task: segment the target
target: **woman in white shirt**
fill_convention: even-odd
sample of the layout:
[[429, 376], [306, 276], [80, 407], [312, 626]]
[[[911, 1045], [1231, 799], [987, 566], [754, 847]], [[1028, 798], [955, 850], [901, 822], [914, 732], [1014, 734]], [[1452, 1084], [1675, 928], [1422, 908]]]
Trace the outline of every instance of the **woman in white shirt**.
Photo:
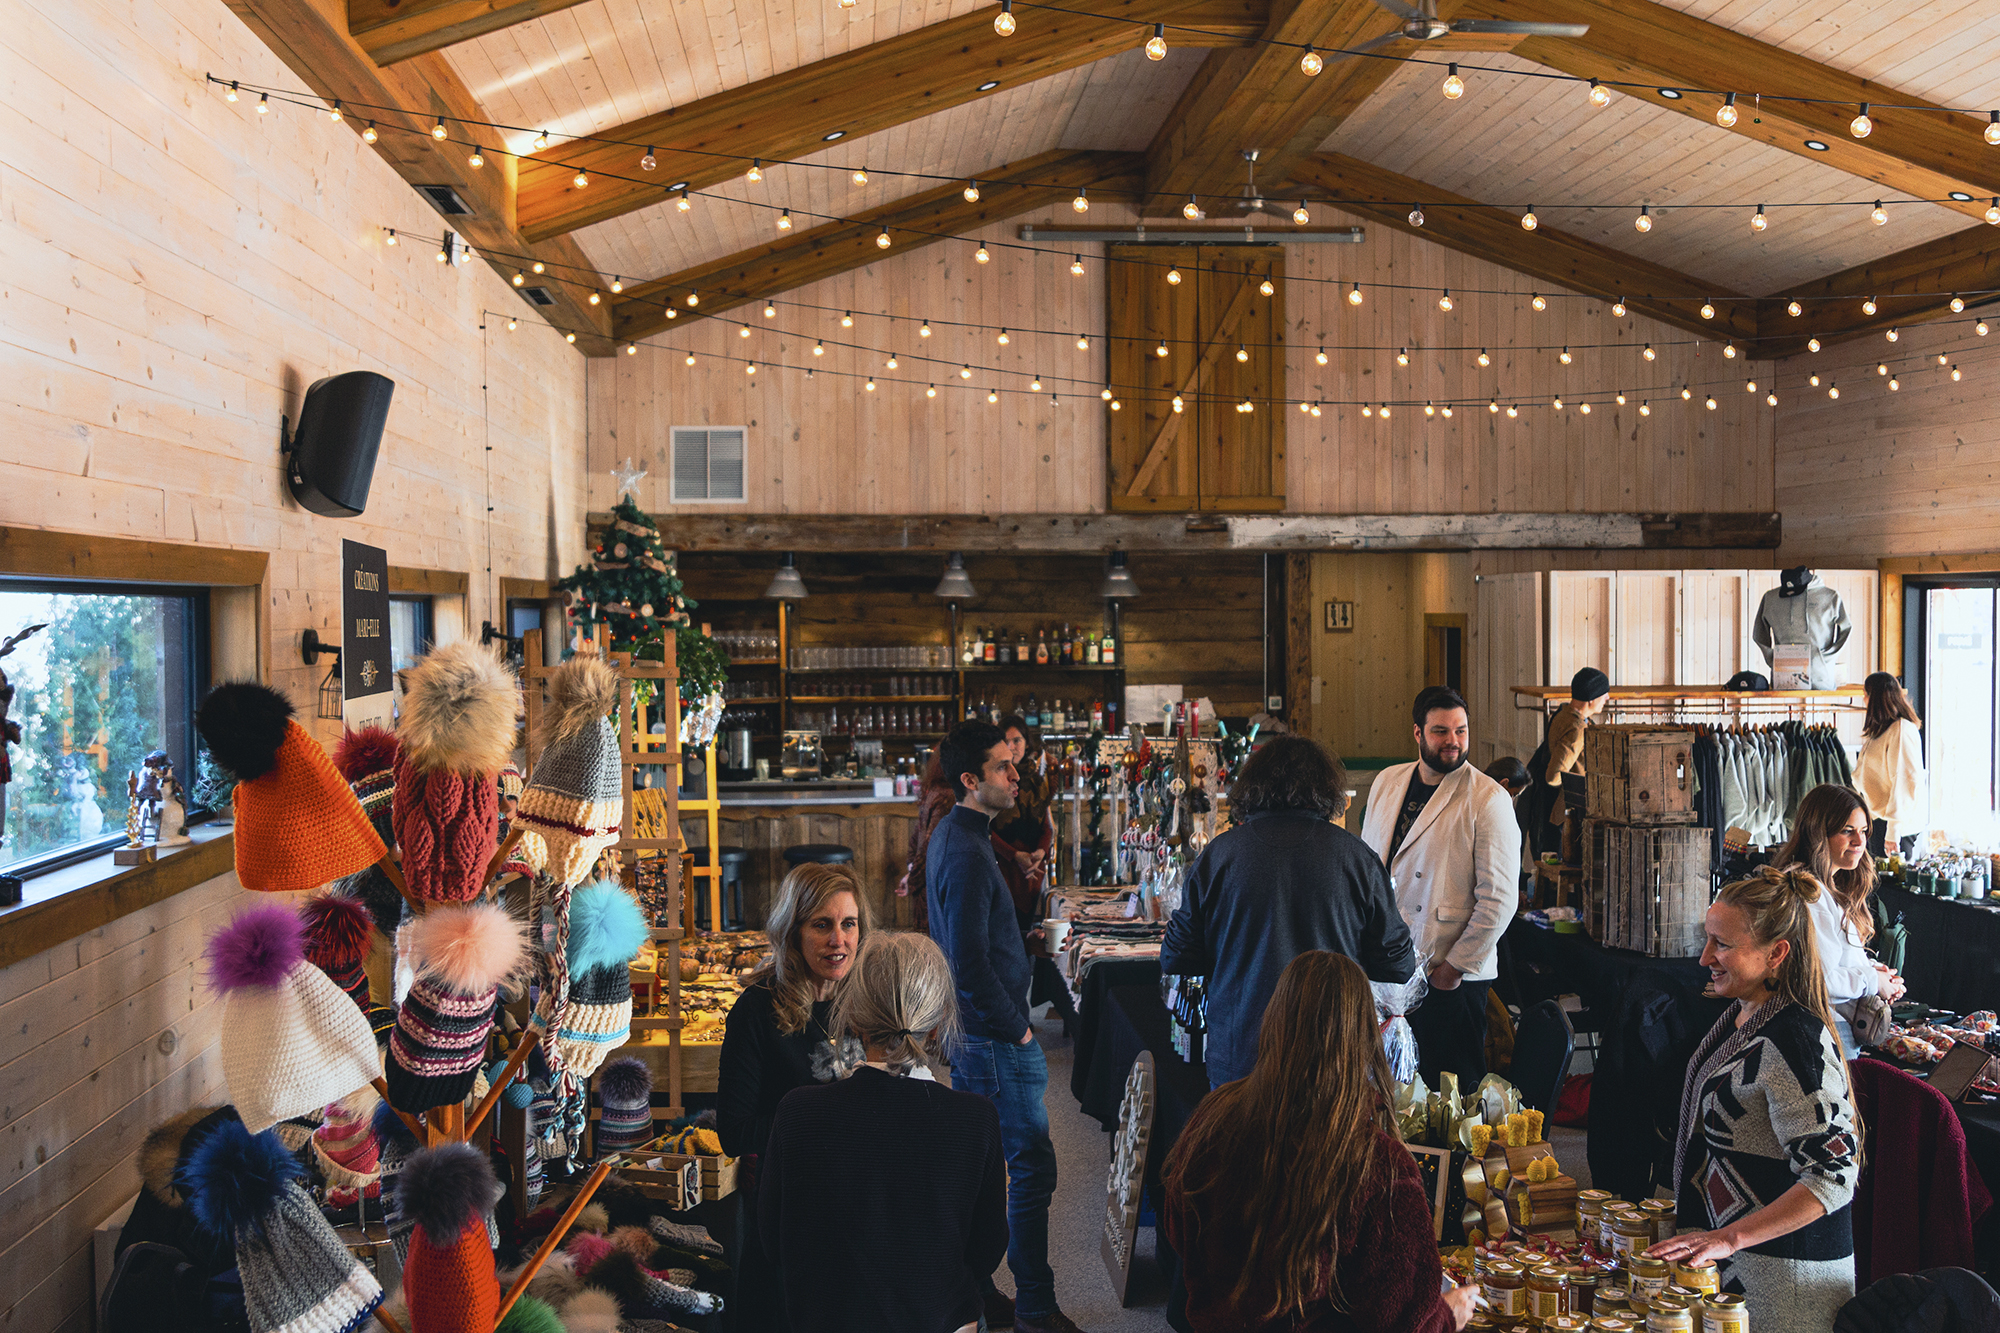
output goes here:
[[1874, 815], [1869, 850], [1880, 857], [1891, 843], [1906, 857], [1928, 822], [1928, 795], [1919, 720], [1898, 678], [1887, 672], [1870, 673], [1864, 683], [1867, 701], [1864, 739], [1855, 769], [1855, 780]]
[[1897, 973], [1871, 958], [1864, 948], [1875, 932], [1871, 904], [1875, 873], [1867, 845], [1871, 821], [1866, 801], [1850, 787], [1822, 783], [1801, 800], [1791, 841], [1772, 858], [1775, 867], [1801, 866], [1831, 890], [1808, 904], [1816, 947], [1845, 1055], [1851, 1059], [1858, 1050], [1852, 1027], [1857, 1004], [1871, 994], [1890, 1004], [1904, 996], [1905, 984]]

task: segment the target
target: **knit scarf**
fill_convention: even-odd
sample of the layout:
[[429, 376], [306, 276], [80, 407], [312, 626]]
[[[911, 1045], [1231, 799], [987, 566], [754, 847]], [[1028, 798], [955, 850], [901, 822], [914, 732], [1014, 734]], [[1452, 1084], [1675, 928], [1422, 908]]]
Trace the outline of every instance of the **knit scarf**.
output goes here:
[[1703, 1039], [1689, 1065], [1690, 1073], [1684, 1085], [1679, 1117], [1672, 1186], [1677, 1199], [1684, 1182], [1688, 1148], [1694, 1137], [1701, 1133], [1699, 1114], [1701, 1091], [1720, 1068], [1744, 1050], [1768, 1022], [1793, 1002], [1772, 999], [1762, 1004], [1750, 1021], [1738, 1029], [1735, 1025], [1743, 1003], [1739, 1000], [1731, 1005]]

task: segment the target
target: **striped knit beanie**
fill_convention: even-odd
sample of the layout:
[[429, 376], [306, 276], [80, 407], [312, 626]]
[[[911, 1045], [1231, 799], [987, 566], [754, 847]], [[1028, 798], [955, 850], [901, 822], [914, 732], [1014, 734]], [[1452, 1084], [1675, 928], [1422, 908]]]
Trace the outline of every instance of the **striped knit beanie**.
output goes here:
[[373, 922], [365, 907], [355, 899], [329, 894], [308, 899], [300, 909], [304, 925], [304, 947], [307, 960], [322, 971], [365, 1012], [370, 1004], [369, 984], [363, 963], [373, 940]]
[[590, 874], [601, 851], [618, 840], [623, 806], [623, 774], [616, 733], [607, 715], [617, 707], [619, 683], [615, 671], [592, 654], [565, 661], [549, 678], [549, 704], [540, 728], [540, 755], [521, 798], [514, 824], [539, 841], [539, 847], [523, 838], [527, 862], [564, 885], [575, 886]]
[[302, 920], [289, 906], [267, 902], [243, 913], [211, 939], [208, 952], [213, 983], [227, 998], [221, 1042], [223, 1071], [233, 1101], [252, 1134], [284, 1120], [316, 1111], [370, 1083], [382, 1070], [374, 1036], [363, 1011], [322, 972], [305, 960]]
[[652, 1076], [646, 1064], [637, 1057], [628, 1056], [607, 1062], [598, 1073], [598, 1084], [602, 1107], [595, 1143], [598, 1156], [643, 1145], [653, 1137]]
[[399, 726], [391, 817], [411, 895], [424, 902], [464, 902], [478, 895], [484, 885], [486, 865], [497, 844], [497, 774], [508, 762], [514, 747], [520, 694], [515, 678], [498, 657], [468, 640], [434, 649], [406, 673], [403, 713]]
[[362, 1198], [378, 1198], [381, 1191], [381, 1154], [372, 1126], [373, 1110], [380, 1099], [371, 1087], [339, 1103], [327, 1106], [322, 1124], [312, 1133], [311, 1144], [315, 1161], [325, 1185], [327, 1205], [337, 1208], [349, 1207]]
[[394, 773], [399, 745], [394, 732], [372, 724], [357, 731], [345, 730], [332, 755], [334, 766], [349, 783], [366, 816], [385, 843], [393, 846], [394, 836], [391, 814], [395, 782]]
[[379, 1283], [347, 1249], [299, 1183], [304, 1169], [271, 1132], [253, 1134], [238, 1121], [220, 1124], [190, 1154], [183, 1174], [191, 1208], [199, 1225], [212, 1234], [233, 1237], [251, 1333], [352, 1333], [363, 1326], [384, 1297]]
[[488, 1160], [477, 1150], [463, 1143], [448, 1143], [416, 1153], [405, 1163], [396, 1183], [400, 1218], [413, 1226], [404, 1267], [402, 1292], [416, 1333], [493, 1333], [501, 1296], [486, 1218], [503, 1193]]
[[286, 892], [313, 889], [375, 863], [387, 852], [348, 784], [335, 769], [323, 748], [293, 719], [290, 701], [258, 683], [231, 683], [212, 690], [197, 710], [196, 726], [215, 760], [238, 781], [232, 793], [235, 867], [242, 886], [253, 891]]
[[555, 1064], [576, 1080], [588, 1079], [613, 1051], [627, 1042], [633, 1008], [629, 967], [648, 935], [643, 913], [630, 893], [614, 882], [598, 881], [577, 889], [570, 898], [567, 958], [570, 980], [569, 996], [555, 1032]]
[[399, 1013], [390, 1044], [387, 1084], [391, 1104], [412, 1114], [465, 1100], [480, 1072], [486, 1044], [497, 1011], [499, 985], [520, 971], [525, 959], [525, 941], [519, 925], [497, 904], [478, 903], [434, 908], [405, 928], [417, 975]]

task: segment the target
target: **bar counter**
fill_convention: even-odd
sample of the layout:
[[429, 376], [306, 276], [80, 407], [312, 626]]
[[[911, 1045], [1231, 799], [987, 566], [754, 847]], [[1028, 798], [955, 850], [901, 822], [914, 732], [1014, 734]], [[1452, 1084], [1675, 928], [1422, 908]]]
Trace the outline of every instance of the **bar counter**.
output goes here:
[[[738, 924], [752, 929], [763, 924], [774, 892], [788, 870], [784, 857], [785, 848], [806, 844], [836, 844], [850, 848], [876, 926], [907, 929], [915, 923], [908, 902], [894, 891], [904, 871], [917, 805], [916, 797], [877, 796], [873, 780], [827, 780], [804, 782], [727, 782], [718, 784], [720, 840], [723, 847], [739, 847], [751, 853], [744, 872], [744, 920]], [[701, 812], [683, 812], [681, 823], [684, 840], [699, 860], [705, 857], [708, 821]]]

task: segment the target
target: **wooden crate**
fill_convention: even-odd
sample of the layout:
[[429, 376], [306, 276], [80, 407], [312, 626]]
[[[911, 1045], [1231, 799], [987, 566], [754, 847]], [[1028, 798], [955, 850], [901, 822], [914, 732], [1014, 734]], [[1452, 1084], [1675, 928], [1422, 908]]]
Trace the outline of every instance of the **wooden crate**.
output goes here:
[[664, 1202], [671, 1212], [692, 1211], [706, 1196], [698, 1158], [638, 1149], [618, 1155], [616, 1169], [619, 1175], [647, 1196]]
[[1584, 734], [1587, 817], [1640, 825], [1690, 825], [1698, 819], [1694, 806], [1695, 775], [1690, 756], [1696, 734], [1686, 729], [1631, 725], [1591, 725]]
[[1712, 897], [1712, 830], [1702, 827], [1642, 827], [1610, 821], [1587, 820], [1585, 884], [1586, 928], [1602, 944], [1659, 957], [1698, 957], [1704, 944], [1704, 917]]

